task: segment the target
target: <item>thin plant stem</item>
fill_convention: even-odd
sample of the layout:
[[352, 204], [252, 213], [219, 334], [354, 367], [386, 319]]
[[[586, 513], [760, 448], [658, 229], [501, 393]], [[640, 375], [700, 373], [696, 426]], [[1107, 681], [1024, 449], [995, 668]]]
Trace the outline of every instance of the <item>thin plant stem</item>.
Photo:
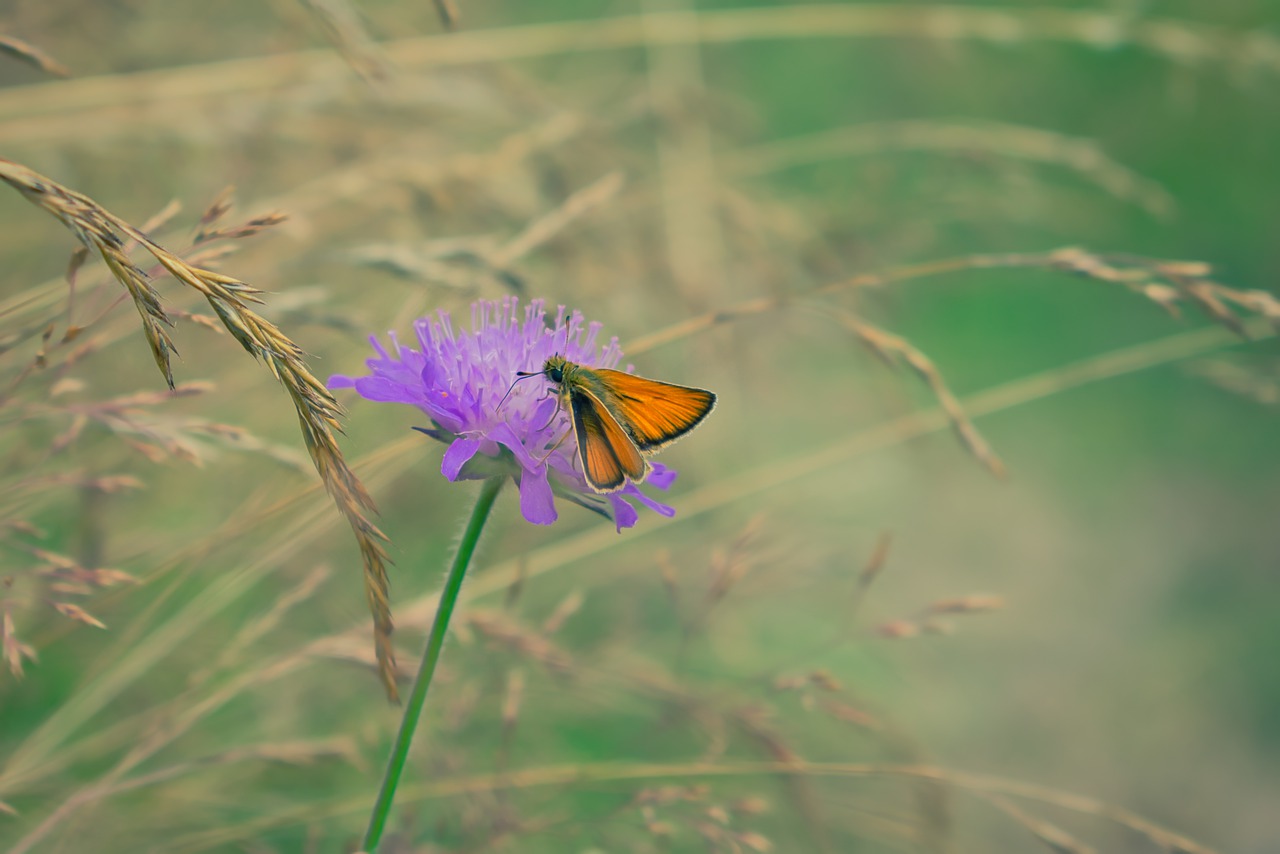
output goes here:
[[400, 727], [389, 758], [383, 781], [362, 842], [361, 851], [374, 854], [380, 842], [409, 752], [413, 738], [465, 575], [485, 524], [503, 481], [499, 476], [485, 481], [464, 532], [440, 598], [436, 613], [421, 663], [405, 708]]

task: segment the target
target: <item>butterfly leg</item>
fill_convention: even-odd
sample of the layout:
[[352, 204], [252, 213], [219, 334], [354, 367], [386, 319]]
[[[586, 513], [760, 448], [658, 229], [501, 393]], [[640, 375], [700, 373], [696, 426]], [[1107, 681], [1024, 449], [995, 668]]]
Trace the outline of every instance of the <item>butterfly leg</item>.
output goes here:
[[[557, 416], [561, 413], [564, 395], [557, 395], [557, 405], [551, 416], [546, 423], [537, 429], [539, 432], [548, 428], [555, 420]], [[559, 441], [563, 442], [563, 438]]]
[[546, 462], [564, 442], [573, 431], [571, 427], [561, 435], [561, 436], [541, 459], [540, 462]]

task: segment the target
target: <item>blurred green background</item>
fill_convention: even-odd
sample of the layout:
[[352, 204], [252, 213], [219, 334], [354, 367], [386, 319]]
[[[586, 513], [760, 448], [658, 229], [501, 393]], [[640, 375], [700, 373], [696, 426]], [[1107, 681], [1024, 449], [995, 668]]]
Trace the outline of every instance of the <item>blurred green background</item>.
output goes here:
[[[309, 352], [317, 375], [360, 373], [367, 339], [442, 307], [465, 327], [471, 301], [511, 293], [576, 306], [620, 338], [640, 373], [717, 390], [722, 404], [706, 426], [661, 456], [680, 471], [672, 523], [650, 514], [625, 533], [569, 505], [547, 530], [522, 521], [511, 490], [500, 497], [409, 768], [388, 851], [982, 851], [1173, 850], [1173, 843], [1109, 810], [1123, 808], [1219, 852], [1273, 852], [1280, 835], [1280, 596], [1276, 430], [1280, 361], [1275, 341], [1234, 339], [1186, 299], [1176, 319], [1131, 287], [1052, 269], [1043, 253], [1074, 245], [1144, 270], [1147, 258], [1206, 262], [1227, 288], [1272, 290], [1280, 271], [1280, 17], [1271, 1], [832, 5], [671, 0], [467, 3], [450, 34], [431, 3], [10, 0], [0, 27], [67, 65], [65, 81], [0, 55], [0, 152], [140, 225], [175, 199], [183, 209], [151, 234], [183, 252], [204, 209], [227, 184], [238, 187], [229, 223], [275, 209], [290, 217], [210, 263], [269, 292], [264, 312]], [[0, 193], [4, 612], [38, 658], [0, 679], [1, 845], [37, 851], [354, 851], [397, 720], [374, 675], [356, 548], [342, 519], [317, 489], [285, 394], [227, 335], [181, 321], [177, 379], [213, 383], [195, 396], [123, 405], [120, 396], [163, 391], [132, 309], [92, 260], [78, 275], [73, 320], [88, 329], [32, 370], [44, 328], [66, 329], [71, 234], [15, 192]], [[409, 431], [423, 415], [348, 397], [345, 450], [377, 500], [391, 547], [402, 663], [416, 660], [434, 592], [475, 489], [439, 477], [439, 447]], [[890, 370], [858, 343], [840, 311], [901, 337], [929, 358], [1010, 472], [1000, 481], [932, 420], [935, 396], [909, 369]], [[889, 762], [984, 776], [937, 786], [897, 775], [778, 774], [739, 765], [792, 759], [826, 765]], [[58, 589], [39, 550], [130, 573], [140, 583]], [[762, 297], [778, 304], [649, 349], [645, 335]], [[1024, 264], [909, 275], [912, 265], [1009, 253], [1036, 257]], [[860, 275], [907, 270], [901, 280], [818, 297], [816, 289]], [[945, 599], [1000, 596], [1003, 608], [946, 616]], [[1094, 798], [1048, 804], [988, 777]], [[859, 601], [859, 573], [887, 534], [885, 566]], [[200, 313], [200, 303], [170, 279], [158, 285], [171, 307]], [[1155, 365], [1103, 377], [1116, 351]], [[92, 415], [111, 400], [133, 410], [128, 427]], [[50, 603], [74, 602], [107, 628], [70, 620]], [[135, 477], [142, 488], [106, 492], [94, 477]], [[1007, 406], [981, 395], [1020, 382]], [[78, 415], [89, 424], [59, 448]]]

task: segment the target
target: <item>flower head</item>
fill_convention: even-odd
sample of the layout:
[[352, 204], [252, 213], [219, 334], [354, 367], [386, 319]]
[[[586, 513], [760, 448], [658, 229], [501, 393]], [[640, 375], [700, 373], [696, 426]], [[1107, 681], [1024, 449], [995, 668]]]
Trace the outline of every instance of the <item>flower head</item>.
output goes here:
[[[336, 375], [329, 379], [330, 388], [352, 387], [367, 400], [411, 404], [430, 416], [432, 426], [421, 431], [449, 444], [442, 461], [442, 474], [451, 481], [489, 477], [496, 472], [508, 472], [519, 484], [521, 513], [529, 522], [548, 525], [557, 519], [554, 494], [612, 517], [618, 529], [634, 526], [638, 518], [633, 500], [669, 517], [675, 510], [642, 493], [632, 482], [616, 493], [600, 495], [589, 488], [582, 474], [569, 421], [545, 383], [535, 379], [513, 384], [518, 371], [540, 371], [546, 359], [556, 354], [583, 366], [613, 368], [623, 356], [615, 337], [602, 347], [596, 343], [602, 326], [560, 306], [552, 325], [541, 300], [535, 300], [521, 310], [515, 297], [498, 302], [480, 301], [472, 305], [472, 332], [455, 331], [447, 311], [414, 322], [418, 348], [402, 345], [391, 332], [389, 353], [373, 335], [370, 339], [377, 356], [366, 361], [371, 374], [359, 377]], [[656, 462], [645, 484], [665, 490], [675, 481], [676, 471]]]

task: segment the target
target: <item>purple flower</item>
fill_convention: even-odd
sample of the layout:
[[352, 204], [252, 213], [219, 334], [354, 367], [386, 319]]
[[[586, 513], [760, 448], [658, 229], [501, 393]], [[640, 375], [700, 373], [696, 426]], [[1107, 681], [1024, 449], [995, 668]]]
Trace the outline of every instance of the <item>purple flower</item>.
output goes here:
[[[635, 525], [639, 515], [631, 502], [638, 502], [665, 516], [674, 516], [674, 509], [647, 496], [632, 482], [616, 493], [599, 495], [585, 483], [569, 421], [545, 380], [532, 379], [513, 384], [517, 371], [540, 371], [546, 358], [558, 353], [570, 361], [590, 367], [616, 367], [622, 354], [615, 337], [603, 349], [596, 344], [602, 324], [585, 322], [580, 312], [558, 308], [554, 325], [549, 323], [543, 300], [534, 300], [520, 312], [515, 297], [496, 302], [480, 301], [472, 305], [472, 332], [456, 332], [446, 311], [414, 323], [418, 349], [401, 345], [392, 332], [390, 354], [373, 335], [370, 340], [378, 356], [365, 362], [372, 374], [360, 377], [332, 376], [329, 388], [353, 388], [367, 400], [411, 404], [429, 415], [433, 426], [418, 430], [449, 444], [443, 456], [441, 471], [448, 480], [477, 479], [508, 473], [518, 482], [522, 515], [533, 524], [550, 524], [558, 518], [553, 496], [559, 496], [612, 518], [618, 530]], [[678, 473], [658, 462], [644, 483], [666, 491]]]

